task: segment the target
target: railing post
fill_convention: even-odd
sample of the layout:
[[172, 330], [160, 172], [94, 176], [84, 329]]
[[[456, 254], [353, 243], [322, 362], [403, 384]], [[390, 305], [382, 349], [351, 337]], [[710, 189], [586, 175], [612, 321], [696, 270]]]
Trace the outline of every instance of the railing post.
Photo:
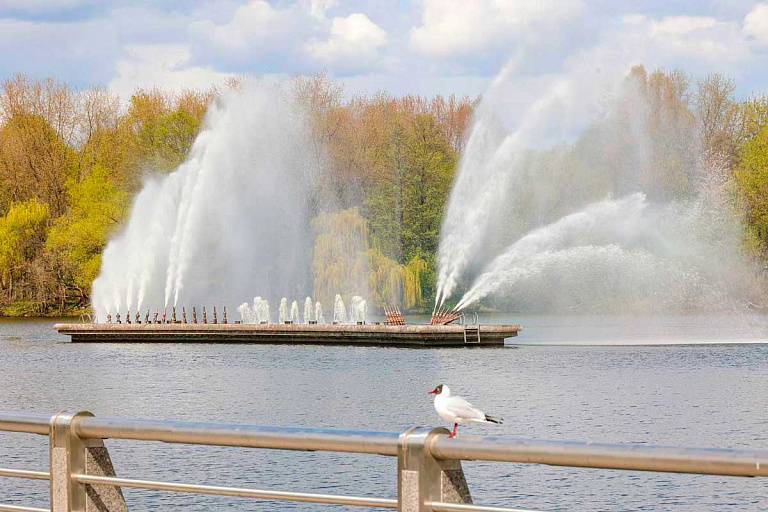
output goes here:
[[436, 436], [450, 434], [448, 430], [441, 428], [414, 427], [400, 435], [398, 451], [398, 512], [432, 512], [431, 502], [472, 503], [470, 493], [463, 472], [460, 460], [442, 460], [434, 458], [430, 451], [430, 444]]
[[85, 411], [77, 412], [66, 411], [56, 414], [51, 420], [50, 447], [50, 475], [51, 508], [52, 512], [86, 512], [86, 496], [85, 487], [73, 480], [72, 475], [85, 472], [85, 447], [81, 439], [73, 432], [72, 423], [76, 418], [84, 416], [94, 416], [90, 413]]
[[104, 485], [85, 485], [77, 482], [75, 475], [116, 476], [109, 454], [101, 439], [80, 439], [75, 430], [76, 423], [84, 417], [93, 417], [92, 413], [85, 411], [77, 412], [65, 411], [54, 416], [51, 421], [50, 443], [51, 505], [51, 512], [128, 512], [122, 492], [119, 487]]

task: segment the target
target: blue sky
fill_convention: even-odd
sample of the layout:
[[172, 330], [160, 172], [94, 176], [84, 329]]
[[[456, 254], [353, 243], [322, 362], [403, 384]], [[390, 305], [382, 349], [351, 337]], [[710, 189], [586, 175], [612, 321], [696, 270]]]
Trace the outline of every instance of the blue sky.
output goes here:
[[324, 70], [345, 82], [348, 94], [386, 90], [395, 94], [466, 93], [473, 96], [484, 92], [503, 65], [513, 59], [516, 73], [534, 88], [537, 77], [560, 73], [576, 55], [595, 55], [594, 72], [601, 72], [600, 49], [620, 49], [627, 66], [641, 62], [648, 68], [682, 68], [697, 77], [717, 70], [736, 79], [740, 96], [753, 92], [768, 92], [768, 2], [741, 1], [680, 1], [492, 0], [346, 1], [342, 0], [218, 1], [93, 2], [81, 0], [0, 0], [0, 80], [20, 72], [36, 77], [54, 76], [80, 88], [101, 83], [126, 97], [137, 87], [208, 87], [234, 75], [251, 75], [273, 80]]

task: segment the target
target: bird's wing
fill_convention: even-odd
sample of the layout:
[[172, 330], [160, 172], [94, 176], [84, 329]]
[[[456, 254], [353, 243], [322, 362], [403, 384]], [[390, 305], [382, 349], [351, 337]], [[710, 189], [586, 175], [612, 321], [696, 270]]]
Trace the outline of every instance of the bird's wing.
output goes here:
[[453, 414], [463, 419], [472, 419], [485, 420], [485, 414], [461, 397], [454, 396], [449, 399], [446, 404], [446, 409]]

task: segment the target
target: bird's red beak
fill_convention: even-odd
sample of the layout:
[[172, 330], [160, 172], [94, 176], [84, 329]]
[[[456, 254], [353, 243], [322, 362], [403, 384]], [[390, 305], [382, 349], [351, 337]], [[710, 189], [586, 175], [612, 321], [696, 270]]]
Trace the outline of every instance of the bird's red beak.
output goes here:
[[437, 393], [433, 390], [428, 392], [429, 395], [435, 394]]

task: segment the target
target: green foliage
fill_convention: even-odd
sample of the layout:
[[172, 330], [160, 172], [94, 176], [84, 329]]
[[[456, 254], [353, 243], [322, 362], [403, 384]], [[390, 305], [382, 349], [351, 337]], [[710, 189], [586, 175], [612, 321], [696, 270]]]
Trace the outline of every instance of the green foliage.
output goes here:
[[45, 239], [49, 214], [49, 206], [41, 203], [34, 199], [25, 202], [12, 204], [7, 214], [0, 219], [0, 275], [4, 276], [3, 281], [9, 276], [23, 263], [33, 259]]
[[71, 206], [68, 212], [56, 220], [46, 243], [47, 249], [57, 256], [66, 275], [68, 284], [79, 291], [83, 297], [87, 296], [92, 282], [99, 272], [102, 252], [109, 238], [125, 217], [128, 210], [129, 202], [128, 194], [114, 184], [107, 169], [96, 165], [81, 183], [71, 182], [69, 188]]
[[23, 202], [13, 203], [6, 215], [0, 218], [0, 293], [0, 307], [12, 303], [23, 302], [27, 303], [22, 309], [25, 314], [31, 309], [39, 312], [38, 303], [36, 299], [40, 298], [39, 274], [40, 266], [35, 264], [42, 249], [46, 236], [49, 217], [49, 206], [34, 199]]
[[158, 170], [169, 172], [177, 168], [187, 156], [196, 136], [201, 128], [204, 112], [190, 112], [186, 106], [180, 105], [172, 109], [166, 108], [159, 100], [149, 97], [145, 92], [133, 96], [131, 114], [135, 118], [136, 126], [136, 148], [143, 161]]
[[[37, 81], [20, 75], [3, 83], [0, 92], [0, 314], [39, 313], [86, 305], [107, 241], [127, 218], [131, 196], [138, 191], [146, 173], [171, 172], [187, 157], [217, 90], [174, 93], [158, 90], [137, 90], [122, 113], [118, 98], [100, 87], [78, 92], [52, 79]], [[435, 294], [435, 258], [446, 204], [475, 104], [467, 98], [406, 96], [397, 98], [384, 93], [344, 100], [342, 87], [322, 74], [310, 79], [294, 79], [295, 98], [309, 110], [307, 118], [318, 136], [308, 141], [320, 174], [320, 194], [313, 201], [316, 241], [313, 264], [314, 296], [329, 303], [335, 294], [363, 294], [366, 282], [371, 306], [397, 305], [405, 309], [428, 307]], [[748, 250], [765, 259], [768, 251], [768, 96], [758, 95], [736, 104], [733, 81], [715, 74], [693, 83], [683, 72], [647, 71], [640, 65], [632, 70], [612, 107], [572, 144], [523, 153], [495, 232], [488, 234], [489, 252], [499, 249], [527, 230], [570, 213], [574, 207], [615, 194], [642, 190], [653, 200], [689, 200], [708, 184], [697, 182], [697, 165], [722, 161], [724, 179], [736, 187], [745, 218]]]
[[427, 265], [425, 261], [416, 255], [407, 265], [402, 265], [387, 257], [377, 248], [372, 248], [367, 251], [368, 275], [368, 296], [373, 306], [379, 308], [386, 306], [397, 306], [407, 309], [423, 306], [422, 283], [423, 276], [427, 269]]
[[402, 235], [404, 259], [409, 261], [421, 253], [436, 253], [439, 241], [440, 230], [443, 214], [456, 166], [456, 157], [442, 130], [436, 123], [433, 117], [427, 114], [420, 114], [414, 120], [407, 141], [407, 169], [403, 207]]
[[754, 137], [744, 142], [739, 155], [739, 163], [735, 171], [735, 177], [741, 201], [746, 212], [746, 218], [748, 226], [748, 243], [764, 255], [768, 252], [768, 126], [763, 126]]
[[368, 236], [368, 225], [366, 220], [360, 216], [357, 207], [335, 213], [323, 213], [313, 220], [312, 226], [316, 233], [316, 239], [313, 260], [313, 294], [317, 300], [331, 304], [336, 293], [342, 294], [347, 300], [353, 295], [359, 295], [365, 293], [361, 287], [365, 284], [366, 266], [365, 256]]

